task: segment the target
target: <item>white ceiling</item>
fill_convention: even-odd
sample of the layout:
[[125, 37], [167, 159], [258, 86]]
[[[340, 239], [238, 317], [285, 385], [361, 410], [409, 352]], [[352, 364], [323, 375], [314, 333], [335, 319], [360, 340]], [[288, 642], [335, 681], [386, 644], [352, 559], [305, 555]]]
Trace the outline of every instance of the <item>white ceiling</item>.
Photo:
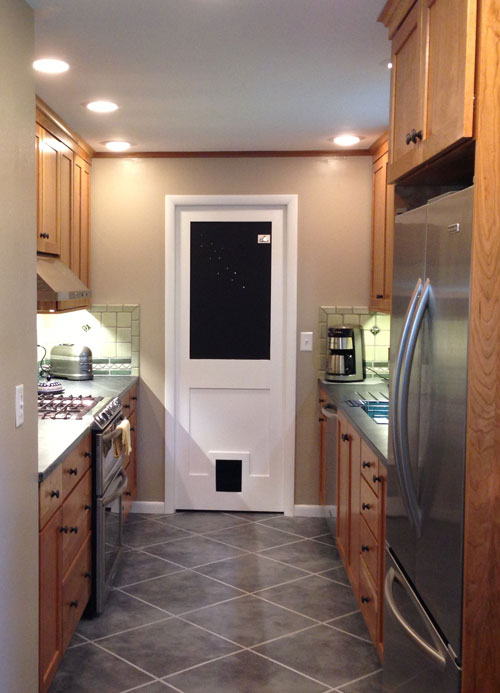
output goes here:
[[[30, 0], [35, 10], [36, 57], [60, 57], [70, 63], [70, 71], [58, 76], [36, 75], [36, 93], [48, 104], [97, 151], [104, 151], [103, 141], [123, 139], [133, 142], [133, 151], [320, 150], [334, 148], [327, 139], [341, 132], [353, 132], [364, 137], [356, 148], [366, 149], [388, 127], [389, 71], [386, 66], [390, 50], [385, 28], [375, 21], [386, 0]], [[98, 116], [81, 105], [95, 99], [111, 99], [121, 107], [115, 113]]]

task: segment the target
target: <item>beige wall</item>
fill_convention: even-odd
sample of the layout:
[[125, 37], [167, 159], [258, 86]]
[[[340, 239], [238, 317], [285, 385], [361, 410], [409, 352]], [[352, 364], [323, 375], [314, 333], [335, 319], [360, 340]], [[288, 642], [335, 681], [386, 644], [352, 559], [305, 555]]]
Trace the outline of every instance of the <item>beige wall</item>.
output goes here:
[[[0, 414], [0, 690], [4, 693], [38, 690], [38, 503], [36, 415], [36, 296], [35, 229], [34, 86], [32, 70], [33, 30], [32, 10], [21, 0], [0, 0], [0, 224], [2, 248], [0, 255], [0, 379], [1, 385]], [[25, 425], [17, 430], [14, 424], [15, 387], [18, 383], [25, 386]]]
[[316, 400], [319, 337], [317, 331], [319, 305], [367, 305], [369, 288], [371, 201], [371, 158], [365, 157], [313, 158], [139, 159], [95, 159], [93, 165], [92, 200], [92, 286], [95, 303], [139, 303], [141, 307], [141, 399], [139, 420], [141, 461], [139, 476], [139, 499], [144, 500], [163, 500], [163, 491], [164, 287], [164, 197], [168, 194], [298, 194], [299, 208], [298, 274], [298, 331], [315, 331], [315, 349], [313, 353], [297, 353], [297, 370], [296, 504], [318, 504], [318, 430]]

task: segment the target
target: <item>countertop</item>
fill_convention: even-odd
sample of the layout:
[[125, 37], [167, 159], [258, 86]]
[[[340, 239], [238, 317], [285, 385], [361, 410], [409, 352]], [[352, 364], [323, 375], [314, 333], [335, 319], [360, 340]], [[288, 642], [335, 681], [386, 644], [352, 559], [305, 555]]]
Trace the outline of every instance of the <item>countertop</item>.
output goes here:
[[388, 382], [379, 378], [368, 378], [361, 382], [345, 383], [332, 383], [322, 380], [318, 381], [326, 393], [331, 404], [344, 414], [355, 429], [362, 437], [377, 456], [387, 465], [388, 443], [388, 424], [376, 424], [360, 407], [350, 407], [345, 400], [362, 398], [369, 399], [379, 398], [379, 393], [389, 396]]
[[93, 423], [93, 415], [102, 409], [112, 398], [121, 396], [139, 381], [136, 376], [95, 376], [93, 380], [85, 381], [74, 381], [59, 379], [64, 387], [64, 394], [102, 396], [103, 398], [92, 411], [80, 420], [38, 420], [38, 465], [39, 483], [43, 481], [62, 461], [66, 456], [90, 431]]

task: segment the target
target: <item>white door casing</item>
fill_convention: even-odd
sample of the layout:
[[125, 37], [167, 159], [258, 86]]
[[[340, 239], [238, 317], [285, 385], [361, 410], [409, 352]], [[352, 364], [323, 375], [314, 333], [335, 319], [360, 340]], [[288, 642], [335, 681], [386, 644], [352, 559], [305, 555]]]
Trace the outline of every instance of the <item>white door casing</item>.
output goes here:
[[[297, 196], [166, 196], [166, 246], [165, 397], [166, 411], [165, 512], [172, 512], [177, 508], [224, 510], [273, 510], [293, 514], [294, 496], [296, 322]], [[271, 352], [269, 360], [189, 359], [190, 228], [192, 221], [264, 221], [272, 222], [271, 323]], [[242, 493], [215, 491], [215, 460], [238, 460], [242, 467]]]

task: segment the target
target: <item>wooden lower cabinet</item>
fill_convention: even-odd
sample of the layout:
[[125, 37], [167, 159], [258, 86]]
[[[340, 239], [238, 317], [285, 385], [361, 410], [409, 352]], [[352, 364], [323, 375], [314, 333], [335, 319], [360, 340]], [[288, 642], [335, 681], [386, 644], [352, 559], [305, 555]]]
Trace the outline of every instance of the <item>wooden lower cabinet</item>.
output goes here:
[[337, 547], [373, 641], [381, 658], [383, 654], [383, 591], [385, 567], [385, 500], [386, 478], [385, 466], [376, 456], [343, 415], [339, 411], [338, 421]]
[[[40, 522], [39, 545], [39, 692], [45, 693], [49, 688], [56, 671], [90, 597], [92, 564], [91, 541], [91, 503], [92, 485], [89, 458], [83, 454], [92, 447], [90, 433], [74, 451], [40, 484], [39, 495]], [[70, 474], [69, 469], [76, 469], [78, 464], [78, 474]]]
[[126, 489], [122, 497], [122, 505], [123, 521], [125, 521], [131, 508], [133, 503], [137, 496], [137, 424], [136, 413], [137, 391], [135, 386], [122, 398], [124, 411], [130, 422], [131, 432], [131, 443], [132, 449], [125, 467], [125, 471], [127, 475], [128, 481]]

